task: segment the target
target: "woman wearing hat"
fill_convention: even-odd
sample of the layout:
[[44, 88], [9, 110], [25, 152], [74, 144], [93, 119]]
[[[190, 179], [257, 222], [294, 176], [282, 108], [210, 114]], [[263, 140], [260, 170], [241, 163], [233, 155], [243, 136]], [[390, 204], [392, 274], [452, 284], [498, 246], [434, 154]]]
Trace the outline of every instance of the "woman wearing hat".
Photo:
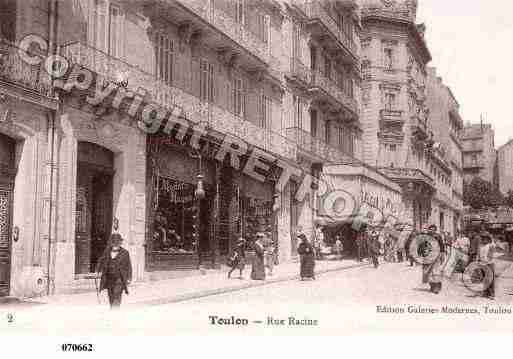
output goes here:
[[132, 279], [132, 269], [129, 252], [120, 246], [124, 238], [118, 233], [113, 233], [111, 236], [110, 243], [98, 263], [97, 272], [101, 274], [100, 286], [99, 291], [107, 289], [110, 307], [115, 308], [120, 307], [122, 294], [123, 290], [128, 295], [128, 286]]
[[245, 265], [245, 241], [241, 236], [237, 241], [236, 248], [235, 246], [234, 252], [230, 260], [229, 266], [231, 267], [230, 271], [228, 273], [228, 277], [229, 279], [233, 271], [237, 268], [239, 269], [240, 273], [239, 279], [243, 279], [243, 272]]
[[264, 234], [260, 232], [256, 234], [256, 239], [253, 246], [255, 253], [252, 263], [251, 279], [256, 280], [265, 280], [264, 254], [265, 254], [263, 242]]
[[378, 257], [380, 252], [380, 248], [379, 233], [375, 230], [371, 232], [371, 235], [369, 241], [369, 251], [372, 261], [373, 264], [375, 268], [378, 268], [379, 264], [379, 262]]
[[298, 253], [300, 256], [300, 277], [302, 281], [305, 278], [310, 278], [315, 279], [315, 275], [314, 271], [315, 267], [315, 252], [314, 248], [310, 242], [307, 239], [306, 235], [298, 235], [300, 242], [298, 249]]

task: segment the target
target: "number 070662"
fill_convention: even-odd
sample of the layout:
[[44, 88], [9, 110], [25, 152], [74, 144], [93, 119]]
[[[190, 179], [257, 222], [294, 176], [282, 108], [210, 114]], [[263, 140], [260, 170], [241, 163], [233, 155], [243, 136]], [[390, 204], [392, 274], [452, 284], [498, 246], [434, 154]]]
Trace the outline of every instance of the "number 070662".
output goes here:
[[61, 347], [62, 351], [66, 352], [70, 351], [74, 352], [78, 352], [83, 351], [81, 352], [93, 351], [93, 345], [91, 344], [62, 344]]

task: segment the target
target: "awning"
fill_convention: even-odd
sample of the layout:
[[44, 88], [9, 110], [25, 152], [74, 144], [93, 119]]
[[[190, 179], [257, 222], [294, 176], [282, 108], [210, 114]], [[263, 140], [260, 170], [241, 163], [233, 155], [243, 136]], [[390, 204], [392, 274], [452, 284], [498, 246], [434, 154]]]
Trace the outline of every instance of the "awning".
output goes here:
[[388, 216], [397, 214], [401, 206], [401, 190], [398, 185], [381, 174], [367, 167], [360, 165], [356, 166], [350, 165], [329, 165], [324, 167], [321, 176], [322, 184], [319, 188], [320, 195], [317, 202], [317, 217], [316, 222], [324, 226], [336, 226], [356, 220], [371, 226], [382, 225]]

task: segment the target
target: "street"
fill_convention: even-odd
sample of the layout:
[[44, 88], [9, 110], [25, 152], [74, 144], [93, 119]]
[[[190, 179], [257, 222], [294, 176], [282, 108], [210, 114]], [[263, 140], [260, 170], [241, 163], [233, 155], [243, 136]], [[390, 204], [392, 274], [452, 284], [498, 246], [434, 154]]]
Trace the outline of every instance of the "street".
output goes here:
[[[410, 267], [407, 263], [388, 263], [384, 262], [378, 269], [368, 266], [322, 275], [315, 281], [290, 281], [236, 292], [180, 303], [185, 306], [206, 304], [227, 306], [243, 303], [250, 307], [263, 304], [271, 308], [277, 304], [287, 303], [293, 306], [307, 304], [326, 305], [334, 303], [348, 305], [376, 305], [381, 304], [394, 305], [423, 303], [438, 304], [490, 304], [491, 300], [480, 297], [465, 287], [459, 275], [454, 275], [451, 281], [445, 280], [442, 292], [436, 296], [428, 291], [429, 285], [421, 283], [421, 266]], [[498, 279], [497, 303], [504, 304], [513, 302], [512, 282], [508, 285], [508, 278]]]
[[[118, 312], [109, 311], [106, 305], [91, 307], [61, 307], [53, 305], [43, 305], [13, 309], [14, 321], [9, 324], [1, 322], [0, 329], [25, 330], [56, 334], [66, 333], [67, 328], [77, 328], [76, 334], [99, 333], [155, 334], [196, 333], [212, 334], [217, 333], [291, 334], [291, 330], [306, 334], [337, 333], [343, 331], [386, 330], [407, 330], [421, 326], [427, 329], [468, 329], [469, 320], [480, 323], [489, 322], [496, 327], [508, 328], [513, 314], [503, 312], [511, 310], [509, 306], [513, 300], [512, 284], [507, 267], [497, 284], [497, 297], [495, 301], [483, 298], [468, 290], [459, 280], [457, 275], [450, 280], [445, 280], [442, 292], [437, 295], [430, 293], [427, 285], [421, 283], [421, 266], [410, 267], [407, 263], [382, 263], [377, 270], [369, 265], [319, 275], [316, 281], [291, 280], [177, 303], [133, 306], [126, 305]], [[455, 311], [450, 314], [441, 310]]]

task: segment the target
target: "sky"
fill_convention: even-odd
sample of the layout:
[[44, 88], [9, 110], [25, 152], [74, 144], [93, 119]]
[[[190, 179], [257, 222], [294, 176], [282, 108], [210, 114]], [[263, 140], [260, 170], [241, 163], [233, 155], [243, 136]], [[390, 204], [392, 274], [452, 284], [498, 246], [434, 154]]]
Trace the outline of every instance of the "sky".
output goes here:
[[460, 114], [464, 122], [479, 123], [482, 114], [486, 123], [491, 123], [495, 130], [495, 143], [497, 148], [513, 138], [513, 117], [509, 111], [513, 106], [511, 86], [513, 82], [513, 0], [419, 0], [417, 22], [426, 24], [426, 40], [433, 58], [429, 65], [437, 68], [438, 76], [442, 77], [445, 84], [450, 87], [460, 106]]

